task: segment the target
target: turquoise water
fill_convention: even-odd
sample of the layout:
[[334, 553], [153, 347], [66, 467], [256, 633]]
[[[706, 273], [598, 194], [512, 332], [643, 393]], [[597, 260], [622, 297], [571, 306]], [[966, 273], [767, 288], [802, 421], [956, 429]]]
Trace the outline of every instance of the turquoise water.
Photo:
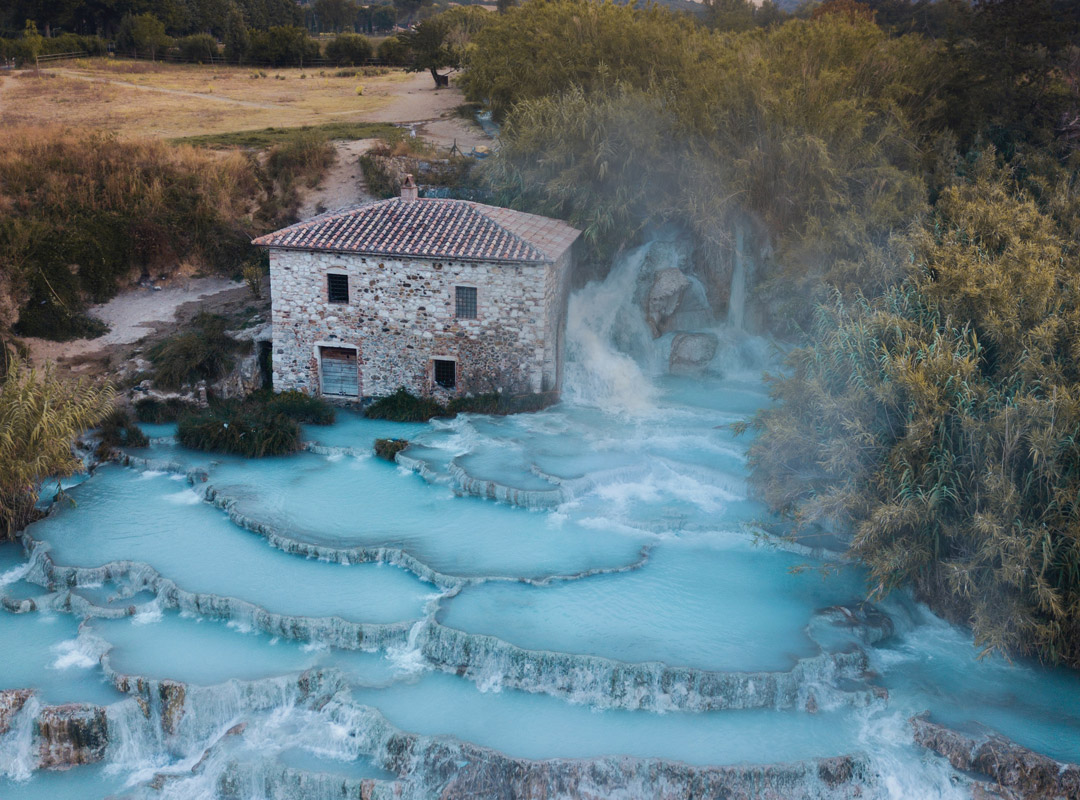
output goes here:
[[[288, 469], [260, 470], [260, 480], [251, 481], [251, 465], [232, 463], [215, 470], [210, 484], [235, 502], [235, 510], [272, 526], [291, 539], [334, 547], [395, 547], [413, 555], [438, 572], [460, 576], [546, 577], [634, 563], [646, 538], [587, 529], [571, 521], [544, 514], [524, 514], [514, 508], [473, 498], [457, 498], [448, 487], [427, 485], [420, 477], [366, 454], [362, 456], [302, 453], [290, 459]], [[312, 496], [325, 495], [327, 502], [311, 503]], [[374, 424], [378, 432], [386, 423]], [[369, 443], [376, 437], [358, 440]]]
[[[622, 661], [654, 661], [711, 670], [788, 670], [796, 659], [814, 655], [818, 649], [805, 633], [808, 609], [855, 602], [861, 597], [861, 577], [851, 570], [827, 580], [788, 573], [804, 559], [751, 546], [744, 537], [714, 535], [672, 540], [656, 548], [646, 565], [632, 573], [595, 576], [591, 579], [541, 587], [517, 583], [489, 583], [464, 589], [449, 605], [441, 620], [448, 626], [469, 632], [493, 635], [527, 649], [596, 654]], [[590, 610], [582, 619], [581, 608]]]
[[43, 703], [52, 704], [80, 702], [108, 704], [122, 697], [106, 680], [98, 665], [97, 653], [79, 634], [79, 620], [63, 614], [22, 614], [0, 613], [0, 641], [5, 643], [0, 680], [0, 690], [35, 687]]
[[[729, 427], [769, 401], [759, 377], [768, 349], [755, 339], [727, 335], [711, 376], [698, 380], [657, 377], [657, 353], [641, 352], [621, 273], [583, 297], [595, 315], [571, 315], [566, 401], [544, 412], [501, 418], [472, 415], [399, 426], [342, 412], [335, 426], [308, 428], [313, 451], [258, 461], [207, 456], [161, 440], [137, 454], [166, 469], [106, 466], [69, 491], [73, 499], [26, 532], [44, 548], [30, 563], [19, 546], [0, 545], [0, 593], [25, 614], [0, 609], [0, 689], [32, 687], [39, 693], [0, 737], [0, 799], [124, 797], [199, 800], [340, 796], [352, 782], [397, 779], [389, 742], [409, 741], [414, 760], [401, 778], [405, 798], [438, 797], [441, 779], [425, 771], [426, 757], [469, 743], [522, 759], [637, 757], [710, 765], [771, 763], [863, 753], [873, 779], [864, 798], [970, 798], [964, 777], [913, 744], [908, 718], [924, 711], [949, 725], [987, 724], [1022, 744], [1063, 760], [1080, 761], [1080, 677], [1030, 664], [978, 658], [970, 636], [900, 595], [882, 605], [896, 632], [886, 639], [844, 624], [838, 605], [851, 606], [864, 598], [863, 574], [855, 567], [828, 569], [810, 553], [758, 545], [754, 525], [766, 513], [747, 493], [745, 447]], [[110, 743], [103, 763], [57, 772], [36, 770], [31, 717], [42, 705], [83, 701], [108, 707]], [[369, 456], [373, 439], [390, 436], [414, 441], [399, 466]], [[187, 685], [181, 715], [165, 719], [162, 679]], [[142, 707], [109, 683], [120, 676], [140, 677]], [[207, 472], [190, 484], [183, 473], [194, 466]], [[170, 437], [172, 426], [157, 426], [155, 437]], [[478, 756], [461, 751], [459, 769]], [[647, 785], [624, 796], [652, 796]]]
[[728, 711], [722, 712], [653, 714], [645, 711], [607, 710], [599, 711], [584, 705], [571, 704], [543, 695], [506, 689], [483, 692], [454, 676], [438, 673], [375, 690], [358, 690], [352, 694], [357, 702], [379, 708], [391, 722], [406, 730], [433, 735], [446, 734], [519, 757], [533, 759], [594, 757], [613, 754], [663, 758], [697, 764], [726, 764], [760, 761], [762, 752], [768, 752], [769, 761], [787, 761], [846, 753], [859, 725], [849, 716], [836, 712], [821, 713]]
[[[91, 567], [118, 561], [143, 562], [187, 591], [241, 599], [275, 613], [314, 617], [337, 617], [356, 622], [387, 623], [417, 619], [432, 588], [401, 568], [378, 564], [346, 565], [292, 556], [270, 546], [266, 541], [233, 525], [225, 515], [201, 501], [197, 493], [176, 475], [108, 466], [100, 468], [94, 478], [70, 491], [77, 507], [65, 509], [29, 529], [32, 536], [48, 544], [53, 559], [60, 565]], [[277, 469], [291, 471], [286, 461], [280, 461]]]

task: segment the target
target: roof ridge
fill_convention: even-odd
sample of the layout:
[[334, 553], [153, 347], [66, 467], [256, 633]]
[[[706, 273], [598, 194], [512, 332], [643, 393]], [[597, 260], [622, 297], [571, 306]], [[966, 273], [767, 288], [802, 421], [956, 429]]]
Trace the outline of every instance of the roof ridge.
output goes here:
[[375, 200], [371, 202], [325, 211], [307, 219], [296, 222], [258, 237], [251, 242], [257, 245], [266, 239], [290, 232], [306, 230], [314, 225], [336, 219], [341, 219], [363, 209], [373, 208], [376, 206], [388, 204], [400, 198], [388, 198], [381, 200]]
[[[479, 205], [489, 209], [493, 207], [486, 204], [482, 204], [475, 201], [469, 201], [465, 200], [461, 202], [469, 203], [475, 211], [510, 236], [538, 253], [546, 260], [552, 260], [551, 255], [544, 251], [537, 245], [507, 228], [501, 223], [494, 219], [479, 208]], [[529, 213], [527, 212], [519, 212], [515, 209], [504, 209], [521, 213]]]
[[[261, 246], [388, 255], [530, 263], [549, 262], [554, 258], [544, 247], [509, 227], [494, 214], [501, 209], [471, 200], [456, 198], [425, 198], [407, 201], [396, 197], [323, 213], [256, 239], [253, 243]], [[525, 214], [511, 209], [504, 209], [510, 215]]]

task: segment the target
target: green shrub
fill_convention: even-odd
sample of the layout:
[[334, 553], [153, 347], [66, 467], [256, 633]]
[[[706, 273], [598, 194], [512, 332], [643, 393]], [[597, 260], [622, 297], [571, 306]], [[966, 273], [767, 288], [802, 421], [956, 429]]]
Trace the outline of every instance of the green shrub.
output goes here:
[[110, 331], [108, 325], [100, 320], [80, 312], [74, 312], [63, 306], [47, 301], [40, 301], [24, 308], [20, 314], [19, 320], [13, 328], [14, 333], [21, 336], [45, 338], [55, 341], [96, 338]]
[[412, 57], [412, 52], [409, 46], [399, 38], [396, 35], [383, 40], [379, 45], [377, 49], [377, 57], [391, 65], [398, 66], [404, 66], [408, 64]]
[[189, 402], [176, 398], [172, 398], [162, 401], [152, 398], [145, 398], [134, 402], [135, 416], [141, 422], [155, 424], [175, 422], [183, 415], [197, 410], [197, 406]]
[[377, 456], [391, 462], [394, 462], [397, 454], [407, 448], [410, 444], [408, 440], [393, 438], [380, 438], [375, 440], [374, 445], [374, 451]]
[[295, 26], [276, 26], [266, 30], [250, 30], [250, 45], [246, 56], [247, 62], [270, 65], [277, 67], [296, 65], [301, 65], [306, 61], [317, 60], [320, 56], [319, 46], [314, 40], [310, 39], [305, 29]]
[[502, 415], [540, 410], [552, 404], [556, 398], [555, 393], [540, 393], [515, 395], [508, 392], [455, 397], [445, 406], [430, 397], [417, 398], [402, 386], [395, 393], [377, 400], [365, 409], [365, 417], [402, 422], [415, 422], [426, 421], [435, 417], [452, 417], [459, 413], [473, 413]]
[[202, 381], [214, 381], [225, 375], [234, 363], [234, 356], [244, 345], [225, 335], [226, 321], [220, 316], [202, 313], [193, 320], [193, 329], [155, 345], [147, 354], [155, 368], [153, 381], [157, 387], [173, 390]]
[[80, 52], [88, 56], [105, 56], [108, 51], [108, 43], [102, 38], [98, 36], [84, 36], [71, 33], [64, 33], [58, 36], [45, 38], [42, 43], [41, 55], [62, 54]]
[[461, 413], [471, 413], [501, 415], [538, 411], [552, 404], [556, 398], [555, 393], [539, 393], [513, 394], [509, 392], [493, 392], [478, 395], [455, 397], [447, 406], [448, 415], [452, 416]]
[[138, 426], [132, 416], [131, 412], [123, 408], [117, 408], [108, 415], [101, 423], [99, 431], [101, 441], [98, 451], [99, 457], [106, 456], [109, 451], [124, 447], [139, 448], [148, 446], [150, 440]]
[[408, 392], [405, 388], [401, 387], [395, 392], [374, 402], [365, 409], [365, 414], [368, 418], [402, 422], [417, 422], [426, 421], [434, 417], [446, 415], [446, 409], [436, 401], [430, 398], [419, 398]]
[[360, 66], [373, 56], [373, 48], [371, 42], [366, 36], [350, 33], [342, 33], [326, 45], [325, 57], [336, 65], [341, 66]]
[[334, 150], [325, 133], [316, 129], [304, 129], [296, 132], [270, 149], [267, 157], [266, 168], [271, 177], [281, 185], [287, 187], [292, 186], [297, 180], [304, 180], [310, 185], [316, 185], [334, 158]]
[[287, 391], [275, 394], [267, 390], [251, 396], [248, 401], [264, 403], [269, 412], [275, 414], [283, 414], [300, 423], [323, 425], [333, 424], [335, 417], [335, 412], [333, 407], [322, 399], [294, 390]]
[[262, 390], [242, 400], [220, 401], [205, 410], [186, 410], [181, 413], [178, 429], [178, 439], [183, 446], [199, 450], [235, 454], [251, 457], [259, 457], [285, 454], [298, 451], [302, 444], [301, 423], [327, 425], [333, 423], [335, 416], [334, 409], [320, 398], [312, 397], [297, 391], [274, 394], [269, 390]]
[[303, 445], [300, 424], [286, 415], [273, 412], [263, 405], [230, 401], [217, 403], [210, 409], [184, 416], [179, 420], [178, 441], [185, 447], [198, 450], [257, 457], [288, 454], [298, 451]]
[[[105, 40], [96, 36], [82, 36], [70, 33], [65, 33], [55, 37], [42, 38], [40, 55], [79, 53], [86, 56], [102, 56], [107, 54], [108, 46]], [[20, 65], [33, 62], [33, 57], [25, 37], [17, 38], [0, 38], [0, 60], [14, 59]]]
[[176, 40], [176, 46], [182, 59], [192, 62], [205, 63], [212, 63], [219, 55], [217, 42], [214, 37], [208, 34], [203, 33], [187, 36]]

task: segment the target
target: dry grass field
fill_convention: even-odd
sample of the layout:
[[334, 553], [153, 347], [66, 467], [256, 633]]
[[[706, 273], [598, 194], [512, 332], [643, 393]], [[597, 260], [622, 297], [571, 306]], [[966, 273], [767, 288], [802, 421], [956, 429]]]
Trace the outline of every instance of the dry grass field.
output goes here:
[[[100, 58], [69, 62], [54, 68], [17, 72], [0, 79], [0, 127], [20, 125], [88, 127], [133, 136], [170, 138], [272, 127], [291, 127], [334, 122], [385, 121], [392, 101], [422, 88], [424, 76], [408, 75], [399, 69], [376, 76], [356, 69], [264, 69], [152, 63]], [[433, 107], [428, 117], [437, 117], [442, 109]]]

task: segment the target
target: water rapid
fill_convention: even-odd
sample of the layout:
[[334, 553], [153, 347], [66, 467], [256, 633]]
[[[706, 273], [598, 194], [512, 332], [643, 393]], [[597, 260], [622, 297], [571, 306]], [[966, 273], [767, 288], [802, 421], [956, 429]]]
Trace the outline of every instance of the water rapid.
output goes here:
[[[467, 416], [409, 425], [370, 421], [345, 410], [334, 427], [308, 429], [309, 448], [296, 456], [249, 461], [184, 451], [163, 426], [150, 446], [99, 468], [26, 532], [22, 545], [0, 547], [0, 798], [259, 800], [270, 798], [584, 797], [967, 798], [979, 777], [918, 744], [911, 719], [920, 715], [968, 735], [988, 728], [1057, 762], [1080, 762], [1080, 679], [1070, 673], [977, 656], [969, 633], [948, 624], [900, 593], [878, 607], [866, 605], [863, 572], [832, 551], [762, 539], [756, 525], [766, 513], [747, 493], [745, 444], [729, 427], [769, 401], [759, 376], [770, 360], [768, 343], [743, 332], [746, 274], [739, 258], [726, 317], [708, 308], [707, 292], [678, 241], [660, 239], [621, 255], [607, 279], [583, 287], [570, 301], [565, 400], [547, 411], [510, 417]], [[371, 457], [372, 441], [390, 435], [413, 442], [394, 465]]]

